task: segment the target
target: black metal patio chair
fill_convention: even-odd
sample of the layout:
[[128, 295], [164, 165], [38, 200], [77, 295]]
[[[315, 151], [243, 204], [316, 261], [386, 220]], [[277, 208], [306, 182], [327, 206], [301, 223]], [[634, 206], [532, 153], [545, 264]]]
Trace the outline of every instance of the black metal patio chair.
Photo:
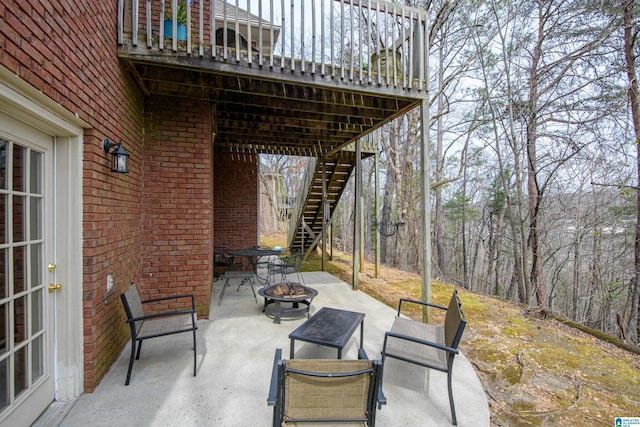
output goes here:
[[273, 427], [326, 424], [328, 425], [375, 426], [376, 410], [386, 403], [386, 399], [380, 388], [381, 362], [368, 360], [365, 351], [360, 350], [360, 360], [304, 359], [282, 360], [282, 349], [276, 349], [268, 401], [269, 406], [274, 406]]
[[[452, 391], [452, 373], [454, 358], [459, 352], [458, 347], [466, 324], [466, 320], [461, 309], [461, 303], [455, 290], [447, 307], [420, 301], [402, 298], [399, 303], [398, 314], [392, 326], [391, 331], [385, 333], [382, 355], [382, 364], [389, 357], [447, 373], [449, 400], [453, 425], [457, 425], [457, 421]], [[446, 311], [444, 325], [440, 326], [420, 322], [405, 318], [400, 316], [403, 302], [423, 305], [432, 307]]]
[[303, 277], [301, 273], [301, 269], [304, 258], [304, 253], [295, 253], [297, 254], [286, 255], [270, 262], [267, 267], [268, 271], [269, 283], [275, 283], [275, 277], [280, 276], [280, 281], [285, 282], [288, 274], [296, 274], [298, 279], [298, 283], [305, 285]]
[[230, 248], [218, 246], [214, 248], [214, 281], [222, 277], [226, 271], [237, 271], [242, 270], [242, 260], [235, 257], [229, 254]]
[[[126, 322], [129, 324], [131, 333], [131, 352], [125, 385], [129, 385], [134, 361], [139, 359], [143, 340], [191, 331], [193, 335], [194, 371], [196, 377], [196, 333], [197, 327], [196, 322], [197, 316], [195, 311], [194, 296], [189, 294], [150, 299], [141, 301], [136, 285], [133, 281], [129, 288], [120, 295], [127, 318]], [[163, 301], [173, 301], [184, 298], [191, 300], [191, 307], [186, 309], [157, 312], [146, 314], [144, 310], [144, 305]]]

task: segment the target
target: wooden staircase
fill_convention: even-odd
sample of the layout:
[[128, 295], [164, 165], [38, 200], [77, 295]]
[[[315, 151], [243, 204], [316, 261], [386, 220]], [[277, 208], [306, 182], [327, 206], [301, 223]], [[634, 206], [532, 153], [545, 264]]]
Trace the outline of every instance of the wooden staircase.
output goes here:
[[[354, 169], [356, 164], [356, 155], [355, 150], [352, 145], [324, 159], [311, 158], [307, 167], [297, 202], [290, 219], [288, 241], [288, 247], [294, 251], [310, 252], [319, 244], [324, 222], [330, 221], [333, 216], [336, 207]], [[375, 144], [370, 139], [362, 143], [362, 158], [368, 157], [375, 154]], [[323, 212], [323, 175], [326, 183], [326, 212]]]

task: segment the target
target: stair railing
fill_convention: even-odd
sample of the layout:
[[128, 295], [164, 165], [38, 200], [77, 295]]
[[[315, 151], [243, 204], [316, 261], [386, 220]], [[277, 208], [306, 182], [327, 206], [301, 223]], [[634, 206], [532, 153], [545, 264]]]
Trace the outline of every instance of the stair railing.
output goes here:
[[295, 206], [289, 218], [288, 239], [287, 238], [289, 249], [294, 245], [295, 237], [301, 225], [303, 220], [302, 216], [304, 207], [311, 188], [317, 164], [317, 158], [310, 158], [303, 179], [299, 192], [297, 196]]

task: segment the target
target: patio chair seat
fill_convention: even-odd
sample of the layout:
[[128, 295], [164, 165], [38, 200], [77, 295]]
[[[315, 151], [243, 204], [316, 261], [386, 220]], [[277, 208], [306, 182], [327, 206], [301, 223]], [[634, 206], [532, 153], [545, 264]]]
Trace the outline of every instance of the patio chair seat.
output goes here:
[[[461, 309], [461, 303], [455, 290], [447, 307], [421, 301], [401, 298], [398, 307], [398, 314], [390, 331], [386, 332], [382, 352], [382, 360], [383, 366], [387, 357], [395, 358], [402, 361], [433, 369], [447, 373], [447, 381], [450, 407], [453, 425], [457, 425], [457, 421], [452, 390], [452, 373], [454, 358], [459, 352], [458, 347], [466, 324], [466, 320]], [[446, 310], [444, 324], [440, 325], [427, 324], [409, 319], [400, 317], [403, 302], [417, 304], [423, 306]]]
[[191, 314], [184, 314], [168, 317], [163, 317], [150, 321], [143, 322], [138, 330], [137, 337], [152, 337], [165, 335], [172, 331], [190, 331], [192, 328], [192, 319]]
[[[387, 341], [386, 351], [387, 355], [414, 361], [419, 364], [427, 366], [431, 366], [438, 370], [447, 371], [447, 363], [446, 352], [434, 347], [430, 347], [418, 342], [390, 337]], [[424, 341], [444, 344], [444, 329], [436, 326], [419, 322], [404, 318], [397, 317], [394, 322], [391, 330], [395, 333], [412, 337]]]

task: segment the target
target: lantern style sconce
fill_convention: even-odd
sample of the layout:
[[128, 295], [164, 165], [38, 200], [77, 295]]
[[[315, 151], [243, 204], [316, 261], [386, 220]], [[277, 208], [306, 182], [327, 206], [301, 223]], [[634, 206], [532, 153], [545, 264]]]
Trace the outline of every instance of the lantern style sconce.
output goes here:
[[[111, 154], [112, 158], [111, 169], [112, 172], [121, 173], [129, 173], [128, 164], [128, 160], [129, 154], [123, 147], [121, 142], [117, 143], [111, 142], [106, 138], [102, 142], [102, 147], [105, 153]], [[109, 150], [115, 147], [112, 151]]]

